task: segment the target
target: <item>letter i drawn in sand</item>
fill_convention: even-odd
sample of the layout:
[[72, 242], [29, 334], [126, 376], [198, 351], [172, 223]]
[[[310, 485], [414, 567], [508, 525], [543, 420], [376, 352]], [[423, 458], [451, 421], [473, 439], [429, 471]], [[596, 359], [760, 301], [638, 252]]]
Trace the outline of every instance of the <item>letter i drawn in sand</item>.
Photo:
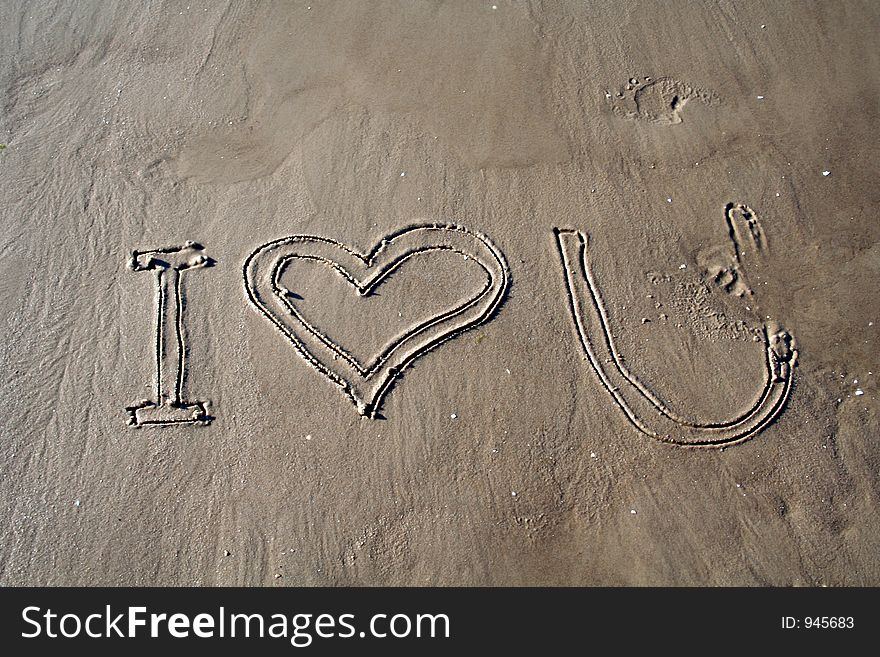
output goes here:
[[188, 240], [183, 246], [146, 251], [133, 251], [128, 267], [134, 271], [155, 271], [157, 289], [156, 362], [156, 399], [143, 401], [126, 409], [129, 415], [128, 423], [135, 426], [192, 424], [207, 425], [212, 419], [206, 412], [205, 401], [182, 401], [182, 385], [185, 372], [185, 359], [184, 328], [183, 315], [185, 304], [181, 288], [181, 276], [183, 272], [196, 268], [212, 266], [215, 262], [204, 253], [204, 246]]

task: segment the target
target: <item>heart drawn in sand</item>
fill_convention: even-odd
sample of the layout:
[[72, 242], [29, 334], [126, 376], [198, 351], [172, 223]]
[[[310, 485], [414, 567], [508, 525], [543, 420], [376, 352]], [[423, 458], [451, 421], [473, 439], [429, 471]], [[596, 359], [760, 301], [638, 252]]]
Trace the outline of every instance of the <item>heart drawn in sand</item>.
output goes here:
[[[426, 224], [404, 228], [384, 238], [368, 254], [361, 254], [334, 240], [310, 235], [297, 235], [284, 238], [263, 245], [248, 257], [243, 268], [246, 290], [251, 301], [291, 342], [298, 352], [307, 362], [341, 388], [355, 404], [361, 415], [373, 417], [397, 376], [419, 357], [462, 332], [489, 320], [502, 302], [510, 281], [509, 271], [502, 253], [485, 237], [453, 224]], [[354, 288], [355, 293], [368, 299], [387, 277], [409, 260], [436, 251], [452, 252], [473, 260], [481, 269], [485, 277], [477, 293], [458, 300], [450, 307], [408, 328], [382, 348], [377, 355], [366, 361], [359, 360], [306, 318], [297, 305], [298, 296], [281, 283], [287, 265], [297, 259], [312, 261], [331, 268]]]

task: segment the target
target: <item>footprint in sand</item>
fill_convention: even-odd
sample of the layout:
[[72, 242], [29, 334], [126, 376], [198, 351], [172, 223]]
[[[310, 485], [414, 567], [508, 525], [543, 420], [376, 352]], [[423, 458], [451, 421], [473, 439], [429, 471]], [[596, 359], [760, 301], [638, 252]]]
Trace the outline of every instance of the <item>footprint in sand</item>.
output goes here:
[[698, 101], [710, 106], [720, 100], [714, 92], [693, 87], [671, 77], [633, 77], [622, 87], [616, 91], [610, 90], [605, 92], [605, 96], [614, 114], [627, 119], [644, 121], [660, 125], [674, 125], [682, 122], [681, 112], [689, 101]]
[[[726, 293], [749, 299], [749, 309], [759, 315], [753, 289], [748, 280], [746, 272], [761, 269], [762, 261], [769, 256], [768, 243], [757, 213], [747, 205], [735, 203], [728, 203], [723, 211], [728, 232], [729, 244], [706, 252], [697, 257], [706, 283], [720, 287]], [[778, 322], [768, 322], [766, 328], [769, 341], [769, 346], [781, 361], [790, 361], [795, 348], [792, 336]]]
[[753, 291], [746, 279], [743, 264], [744, 259], [762, 257], [766, 246], [766, 242], [760, 222], [755, 212], [746, 205], [729, 203], [725, 207], [724, 214], [730, 240], [730, 244], [717, 248], [700, 255], [698, 261], [707, 283], [716, 285], [728, 293], [742, 298], [753, 296]]

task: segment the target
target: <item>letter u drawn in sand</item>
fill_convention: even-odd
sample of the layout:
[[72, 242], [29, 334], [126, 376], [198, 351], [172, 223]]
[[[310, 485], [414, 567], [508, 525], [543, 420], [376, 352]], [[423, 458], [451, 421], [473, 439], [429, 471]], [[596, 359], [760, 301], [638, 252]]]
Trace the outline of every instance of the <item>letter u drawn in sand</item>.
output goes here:
[[792, 346], [792, 339], [786, 332], [765, 325], [762, 332], [766, 359], [764, 380], [752, 405], [728, 420], [704, 423], [688, 421], [671, 409], [629, 371], [616, 348], [600, 291], [590, 268], [588, 237], [579, 230], [553, 228], [565, 279], [567, 300], [577, 334], [586, 358], [613, 400], [632, 424], [641, 432], [661, 442], [688, 447], [720, 448], [744, 442], [771, 424], [782, 411], [791, 391], [797, 352]]
[[[341, 389], [356, 406], [361, 415], [374, 419], [383, 399], [399, 375], [418, 358], [464, 331], [488, 321], [503, 301], [510, 279], [508, 268], [502, 253], [485, 237], [454, 224], [428, 224], [406, 227], [384, 238], [368, 254], [362, 254], [334, 240], [312, 235], [294, 235], [265, 244], [250, 255], [244, 264], [243, 272], [246, 291], [253, 305], [275, 325], [309, 364]], [[369, 298], [384, 281], [407, 261], [435, 251], [453, 252], [473, 260], [479, 267], [484, 277], [476, 294], [457, 301], [450, 307], [408, 328], [368, 360], [357, 358], [308, 319], [297, 304], [298, 296], [281, 282], [288, 265], [298, 258], [329, 267], [351, 286], [359, 296]]]

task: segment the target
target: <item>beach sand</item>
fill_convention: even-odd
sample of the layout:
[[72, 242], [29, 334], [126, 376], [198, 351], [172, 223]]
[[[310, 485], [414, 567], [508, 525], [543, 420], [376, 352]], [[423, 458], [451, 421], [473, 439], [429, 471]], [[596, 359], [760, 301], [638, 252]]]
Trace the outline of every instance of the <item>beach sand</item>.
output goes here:
[[[0, 585], [880, 585], [880, 342], [880, 224], [877, 217], [880, 4], [872, 2], [333, 2], [234, 2], [4, 2], [0, 10], [0, 181], [0, 288], [3, 322], [0, 472]], [[163, 390], [196, 407], [197, 423], [134, 426], [140, 401], [158, 402]], [[172, 276], [160, 254], [132, 264], [133, 252], [182, 248], [189, 240], [205, 247], [167, 253], [193, 266]], [[712, 428], [763, 405], [765, 415], [728, 428]], [[384, 267], [387, 274], [370, 292], [356, 287]]]

